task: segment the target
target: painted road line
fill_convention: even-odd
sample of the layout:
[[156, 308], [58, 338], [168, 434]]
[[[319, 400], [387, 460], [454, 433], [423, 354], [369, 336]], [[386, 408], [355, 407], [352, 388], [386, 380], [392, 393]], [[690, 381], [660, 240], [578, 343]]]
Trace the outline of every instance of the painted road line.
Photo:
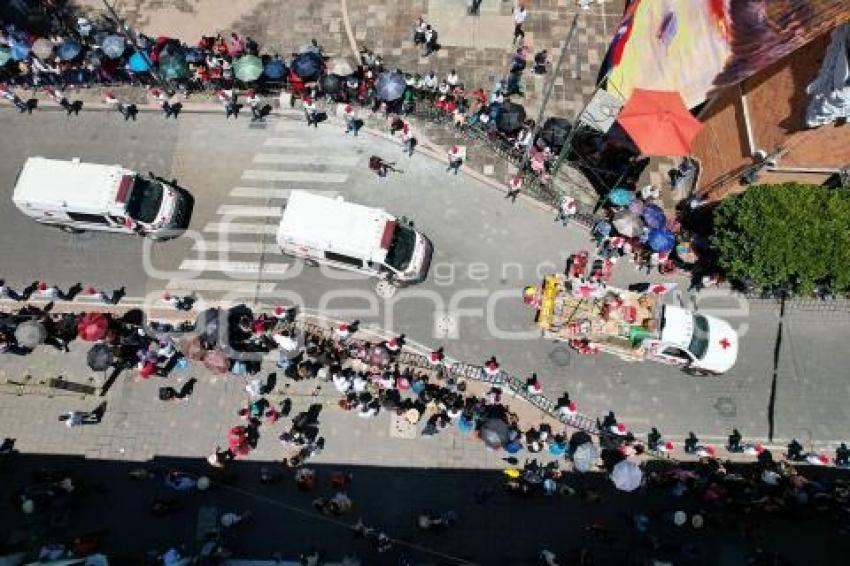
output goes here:
[[272, 137], [265, 140], [263, 144], [266, 147], [302, 148], [306, 147], [303, 139], [293, 138], [288, 138]]
[[282, 181], [310, 182], [327, 183], [343, 183], [348, 179], [348, 175], [344, 173], [336, 173], [301, 171], [287, 171], [260, 169], [256, 170], [250, 169], [243, 172], [242, 179], [249, 180]]
[[[288, 164], [303, 165], [305, 162], [305, 156], [297, 153], [273, 154], [262, 153], [254, 155], [253, 163], [268, 164]], [[359, 158], [355, 156], [329, 155], [323, 155], [321, 161], [316, 165], [333, 166], [345, 166], [350, 167], [356, 165]]]
[[277, 233], [278, 226], [275, 224], [264, 224], [242, 223], [233, 222], [231, 223], [208, 223], [203, 229], [204, 232], [210, 232], [222, 234], [250, 234], [254, 235], [267, 234], [273, 235]]
[[235, 205], [220, 205], [217, 210], [217, 214], [222, 216], [241, 217], [282, 217], [282, 208], [279, 206], [273, 206], [269, 207], [259, 206]]
[[271, 253], [280, 253], [280, 248], [277, 244], [260, 242], [235, 242], [224, 240], [210, 240], [212, 241], [199, 240], [194, 243], [193, 249], [200, 252], [221, 253], [248, 253], [252, 254]]
[[[288, 199], [291, 194], [292, 189], [258, 187], [248, 187], [241, 186], [232, 188], [228, 196], [242, 198]], [[329, 190], [307, 190], [306, 192], [317, 194], [328, 197], [333, 198], [341, 194], [337, 191]]]
[[[187, 259], [182, 261], [179, 270], [202, 272], [216, 272], [233, 273], [252, 274], [256, 275], [260, 273], [261, 265], [259, 262], [252, 262], [221, 260], [213, 259], [208, 260], [200, 259]], [[284, 273], [290, 268], [290, 264], [286, 263], [264, 263], [262, 266], [262, 273], [271, 275]]]
[[269, 282], [257, 283], [253, 281], [243, 280], [211, 279], [173, 279], [168, 282], [166, 288], [170, 290], [193, 291], [212, 291], [233, 292], [254, 293], [258, 290], [262, 293], [270, 293], [274, 291], [277, 283]]

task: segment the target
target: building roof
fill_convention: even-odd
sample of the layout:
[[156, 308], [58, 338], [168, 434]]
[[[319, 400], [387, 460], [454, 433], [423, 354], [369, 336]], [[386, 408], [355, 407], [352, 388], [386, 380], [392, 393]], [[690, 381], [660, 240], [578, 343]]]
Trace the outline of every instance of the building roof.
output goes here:
[[331, 198], [304, 191], [296, 190], [291, 193], [284, 211], [277, 237], [279, 243], [290, 243], [303, 244], [312, 247], [380, 262], [384, 261], [393, 231], [396, 225], [395, 218], [383, 210], [344, 201], [341, 197]]

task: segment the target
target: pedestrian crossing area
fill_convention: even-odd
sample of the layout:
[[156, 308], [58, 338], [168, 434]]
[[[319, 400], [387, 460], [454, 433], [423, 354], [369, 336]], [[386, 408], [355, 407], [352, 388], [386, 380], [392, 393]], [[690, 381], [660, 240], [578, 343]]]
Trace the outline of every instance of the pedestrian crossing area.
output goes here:
[[277, 230], [287, 200], [293, 190], [306, 190], [331, 197], [341, 195], [352, 171], [361, 160], [356, 148], [336, 131], [322, 132], [319, 140], [316, 131], [305, 132], [303, 123], [296, 121], [279, 121], [242, 171], [237, 185], [231, 188], [225, 201], [216, 208], [214, 216], [200, 227], [201, 238], [194, 241], [188, 254], [177, 266], [178, 275], [166, 283], [167, 290], [177, 293], [222, 294], [256, 294], [271, 293], [292, 271], [292, 259], [282, 255], [275, 241]]

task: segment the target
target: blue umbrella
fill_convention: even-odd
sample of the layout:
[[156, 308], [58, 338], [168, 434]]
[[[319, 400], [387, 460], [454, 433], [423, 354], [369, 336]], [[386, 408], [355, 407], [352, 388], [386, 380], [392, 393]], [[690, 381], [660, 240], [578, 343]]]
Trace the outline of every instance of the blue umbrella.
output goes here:
[[323, 63], [321, 56], [313, 52], [306, 52], [298, 55], [292, 62], [292, 69], [301, 79], [306, 81], [315, 80], [319, 77], [322, 69]]
[[18, 61], [25, 60], [29, 56], [30, 52], [30, 46], [25, 43], [17, 42], [11, 45], [11, 58]]
[[109, 58], [117, 58], [121, 56], [125, 49], [125, 41], [123, 37], [119, 35], [108, 35], [103, 41], [101, 45], [102, 50]]
[[676, 240], [674, 235], [669, 230], [663, 229], [651, 229], [648, 235], [647, 244], [654, 252], [666, 252], [671, 250], [675, 246]]
[[150, 64], [148, 58], [141, 52], [136, 51], [130, 58], [128, 62], [128, 67], [131, 71], [139, 73], [142, 72], [146, 72], [150, 70]]
[[378, 78], [376, 88], [377, 96], [380, 100], [387, 101], [393, 101], [401, 98], [406, 88], [406, 84], [403, 74], [392, 72], [383, 72]]
[[82, 50], [82, 46], [78, 43], [74, 41], [69, 40], [62, 43], [57, 49], [57, 53], [60, 59], [64, 61], [68, 61], [72, 60], [78, 56]]
[[608, 199], [614, 206], [628, 206], [634, 199], [634, 194], [630, 191], [622, 187], [617, 187], [610, 191], [608, 195]]
[[186, 51], [184, 58], [186, 62], [191, 63], [197, 63], [205, 61], [205, 55], [203, 50], [198, 48], [191, 48]]
[[666, 216], [663, 210], [658, 205], [646, 205], [642, 213], [642, 216], [646, 225], [652, 229], [662, 229], [666, 227]]
[[284, 62], [278, 59], [275, 59], [266, 64], [263, 71], [264, 75], [268, 78], [273, 80], [277, 80], [282, 78], [286, 73], [286, 68]]

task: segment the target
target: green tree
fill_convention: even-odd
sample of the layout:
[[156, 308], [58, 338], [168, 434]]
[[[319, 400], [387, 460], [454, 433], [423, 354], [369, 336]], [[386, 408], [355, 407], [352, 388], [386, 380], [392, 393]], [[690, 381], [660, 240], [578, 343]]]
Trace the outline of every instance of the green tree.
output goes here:
[[847, 293], [850, 289], [850, 188], [826, 189], [818, 186], [789, 183], [780, 185], [763, 185], [751, 187], [745, 192], [726, 199], [715, 209], [713, 218], [714, 228], [711, 244], [718, 257], [718, 265], [733, 279], [751, 280], [761, 288], [781, 287], [797, 293], [809, 294], [818, 283], [826, 285], [835, 293]]

